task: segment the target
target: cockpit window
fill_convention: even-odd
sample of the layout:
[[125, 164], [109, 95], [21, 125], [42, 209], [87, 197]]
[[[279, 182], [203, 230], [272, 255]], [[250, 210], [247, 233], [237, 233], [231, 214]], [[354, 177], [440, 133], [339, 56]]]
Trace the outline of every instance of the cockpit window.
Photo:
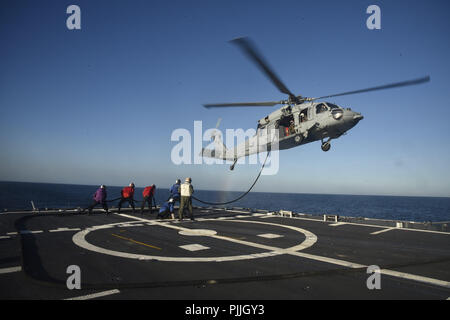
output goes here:
[[327, 106], [323, 103], [321, 103], [317, 105], [316, 108], [316, 114], [318, 114], [322, 112], [327, 111]]
[[327, 105], [332, 109], [339, 109], [341, 108], [336, 105], [331, 103], [329, 103], [327, 102]]

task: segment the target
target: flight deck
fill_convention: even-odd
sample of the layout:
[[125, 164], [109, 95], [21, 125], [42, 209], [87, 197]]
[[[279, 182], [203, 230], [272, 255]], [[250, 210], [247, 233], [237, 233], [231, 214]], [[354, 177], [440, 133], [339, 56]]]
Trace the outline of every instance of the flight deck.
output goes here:
[[445, 223], [431, 226], [425, 224], [328, 216], [316, 216], [282, 211], [272, 212], [261, 210], [209, 208], [194, 207], [195, 220], [156, 220], [156, 213], [133, 214], [129, 209], [123, 209], [119, 215], [113, 208], [109, 216], [99, 209], [91, 215], [61, 210], [34, 213], [29, 211], [0, 213], [0, 299], [77, 299], [234, 300], [365, 299], [430, 299], [445, 300], [450, 297], [450, 234]]

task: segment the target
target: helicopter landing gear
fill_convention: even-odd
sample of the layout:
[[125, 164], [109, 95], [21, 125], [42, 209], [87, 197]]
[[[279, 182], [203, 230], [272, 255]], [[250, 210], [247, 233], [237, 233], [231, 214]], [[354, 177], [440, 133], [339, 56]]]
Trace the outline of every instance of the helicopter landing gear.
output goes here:
[[303, 136], [301, 135], [296, 135], [294, 139], [294, 140], [298, 145], [302, 140]]
[[329, 151], [331, 147], [330, 141], [332, 140], [330, 138], [329, 140], [325, 142], [322, 139], [322, 142], [321, 149], [325, 152]]
[[230, 167], [231, 172], [233, 170], [234, 170], [235, 165], [237, 161], [237, 159], [235, 158], [233, 163]]

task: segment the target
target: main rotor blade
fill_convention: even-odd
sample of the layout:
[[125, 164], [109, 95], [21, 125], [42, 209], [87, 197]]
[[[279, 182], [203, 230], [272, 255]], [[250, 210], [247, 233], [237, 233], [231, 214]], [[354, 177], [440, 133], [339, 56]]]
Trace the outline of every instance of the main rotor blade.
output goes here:
[[285, 103], [282, 101], [273, 101], [269, 102], [245, 102], [229, 103], [209, 104], [202, 105], [206, 108], [225, 107], [241, 107], [260, 106], [270, 106], [270, 107], [275, 105]]
[[256, 64], [269, 78], [281, 92], [287, 94], [295, 99], [295, 96], [283, 83], [280, 79], [271, 69], [261, 55], [250, 41], [248, 38], [239, 38], [229, 41], [239, 46], [249, 58], [255, 62]]
[[315, 100], [328, 98], [332, 97], [348, 95], [366, 92], [380, 90], [393, 88], [406, 86], [419, 84], [424, 83], [430, 81], [430, 77], [426, 75], [426, 77], [400, 82], [374, 87], [363, 89], [352, 91], [341, 93], [330, 95], [315, 98], [311, 98], [308, 100]]

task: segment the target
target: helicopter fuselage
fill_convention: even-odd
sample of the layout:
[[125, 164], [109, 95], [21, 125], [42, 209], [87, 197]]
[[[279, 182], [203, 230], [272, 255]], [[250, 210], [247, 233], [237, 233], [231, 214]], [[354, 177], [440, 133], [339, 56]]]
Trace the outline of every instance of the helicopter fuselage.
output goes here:
[[[322, 102], [318, 103], [310, 102], [300, 104], [291, 106], [287, 105], [273, 112], [266, 117], [259, 120], [256, 134], [232, 150], [228, 150], [223, 158], [229, 160], [236, 159], [267, 150], [281, 150], [288, 149], [312, 142], [322, 140], [322, 150], [329, 151], [329, 140], [338, 138], [356, 125], [363, 117], [361, 114], [353, 111], [349, 108], [342, 108], [330, 103]], [[328, 138], [328, 141], [324, 142], [323, 140]], [[258, 148], [254, 147], [256, 144]]]

